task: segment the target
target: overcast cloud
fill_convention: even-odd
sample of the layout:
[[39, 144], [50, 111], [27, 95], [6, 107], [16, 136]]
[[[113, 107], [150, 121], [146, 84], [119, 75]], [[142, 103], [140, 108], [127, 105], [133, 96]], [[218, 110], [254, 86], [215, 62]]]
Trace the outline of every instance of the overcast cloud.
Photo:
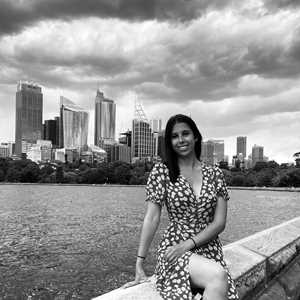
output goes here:
[[[235, 139], [237, 135], [248, 135], [248, 154], [254, 143], [263, 145], [267, 156], [280, 162], [293, 161], [292, 154], [300, 150], [300, 8], [299, 1], [274, 0], [226, 1], [166, 0], [162, 1], [124, 0], [93, 1], [24, 0], [15, 1], [1, 0], [0, 21], [0, 117], [0, 140], [14, 140], [15, 104], [16, 84], [18, 80], [30, 80], [42, 85], [44, 96], [44, 119], [52, 118], [58, 114], [59, 95], [64, 95], [89, 110], [93, 117], [94, 97], [98, 86], [108, 97], [116, 100], [119, 132], [130, 127], [135, 97], [142, 100], [147, 116], [162, 118], [164, 122], [174, 113], [190, 113], [198, 124], [205, 138], [223, 138], [225, 142], [225, 152], [230, 155], [235, 154]], [[93, 140], [93, 122], [91, 117], [90, 140]]]

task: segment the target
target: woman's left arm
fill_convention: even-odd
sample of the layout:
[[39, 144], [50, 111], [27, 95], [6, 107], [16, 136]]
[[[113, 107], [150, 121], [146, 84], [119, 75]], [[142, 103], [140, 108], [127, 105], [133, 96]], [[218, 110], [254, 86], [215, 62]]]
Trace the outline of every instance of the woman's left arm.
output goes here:
[[[166, 252], [166, 259], [172, 262], [175, 258], [180, 256], [187, 251], [193, 249], [196, 245], [199, 246], [203, 245], [207, 243], [211, 240], [215, 238], [224, 230], [226, 225], [227, 211], [227, 200], [225, 200], [223, 196], [217, 196], [217, 202], [215, 211], [214, 220], [204, 229], [199, 233], [193, 236], [193, 239], [188, 239], [176, 245], [170, 247]], [[195, 241], [194, 244], [193, 240]]]
[[[227, 216], [227, 202], [222, 196], [218, 196], [217, 199], [217, 203], [215, 211], [214, 220], [204, 229], [199, 233], [192, 237], [197, 245], [198, 247], [207, 243], [211, 240], [215, 238], [225, 229]], [[188, 250], [192, 250], [195, 246], [193, 240], [189, 239], [185, 241], [184, 240], [185, 248]]]

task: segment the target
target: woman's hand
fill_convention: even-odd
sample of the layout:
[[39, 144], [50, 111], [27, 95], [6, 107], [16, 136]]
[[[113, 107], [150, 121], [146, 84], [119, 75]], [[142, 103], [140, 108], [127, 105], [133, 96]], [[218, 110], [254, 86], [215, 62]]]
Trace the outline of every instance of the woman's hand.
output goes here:
[[146, 282], [151, 280], [146, 276], [146, 275], [143, 268], [142, 263], [137, 262], [136, 267], [136, 269], [135, 280], [127, 283], [122, 286], [122, 288], [128, 288], [141, 283]]
[[185, 241], [180, 243], [169, 247], [167, 248], [165, 254], [165, 258], [168, 262], [173, 263], [181, 256], [187, 251], [191, 248], [189, 240], [187, 240]]

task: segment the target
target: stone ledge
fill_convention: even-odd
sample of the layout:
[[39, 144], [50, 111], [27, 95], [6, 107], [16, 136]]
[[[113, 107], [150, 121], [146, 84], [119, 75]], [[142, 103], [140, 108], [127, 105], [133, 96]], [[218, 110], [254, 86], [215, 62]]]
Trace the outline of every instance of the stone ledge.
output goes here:
[[[295, 258], [300, 255], [300, 217], [289, 221], [250, 236], [225, 246], [224, 249], [224, 257], [234, 280], [239, 291], [240, 299], [251, 298], [251, 294], [257, 294], [258, 291], [263, 289], [279, 272], [284, 270]], [[95, 298], [92, 300], [135, 300], [139, 299], [146, 300], [160, 300], [162, 299], [155, 290], [154, 277], [152, 276], [149, 281], [127, 289], [120, 288]], [[286, 290], [293, 290], [294, 286], [287, 283], [286, 279], [282, 279], [281, 284], [278, 281], [274, 286], [274, 293], [280, 295], [285, 292], [283, 285], [286, 284]], [[286, 278], [295, 276], [294, 273], [298, 270], [296, 266], [296, 269], [290, 272]], [[272, 298], [262, 298], [258, 300], [270, 299]]]

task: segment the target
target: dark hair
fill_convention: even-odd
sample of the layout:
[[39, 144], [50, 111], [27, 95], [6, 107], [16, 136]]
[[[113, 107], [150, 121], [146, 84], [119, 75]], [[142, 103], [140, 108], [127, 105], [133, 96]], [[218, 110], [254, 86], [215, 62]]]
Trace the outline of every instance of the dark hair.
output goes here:
[[177, 155], [173, 149], [171, 140], [172, 138], [172, 132], [173, 128], [176, 123], [186, 123], [191, 129], [194, 135], [195, 139], [198, 139], [195, 143], [195, 148], [196, 159], [200, 160], [202, 145], [202, 136], [197, 127], [194, 121], [190, 117], [180, 114], [178, 114], [171, 117], [168, 121], [166, 125], [165, 134], [165, 163], [169, 170], [169, 174], [171, 182], [174, 183], [177, 179], [179, 175], [179, 171], [178, 160]]

